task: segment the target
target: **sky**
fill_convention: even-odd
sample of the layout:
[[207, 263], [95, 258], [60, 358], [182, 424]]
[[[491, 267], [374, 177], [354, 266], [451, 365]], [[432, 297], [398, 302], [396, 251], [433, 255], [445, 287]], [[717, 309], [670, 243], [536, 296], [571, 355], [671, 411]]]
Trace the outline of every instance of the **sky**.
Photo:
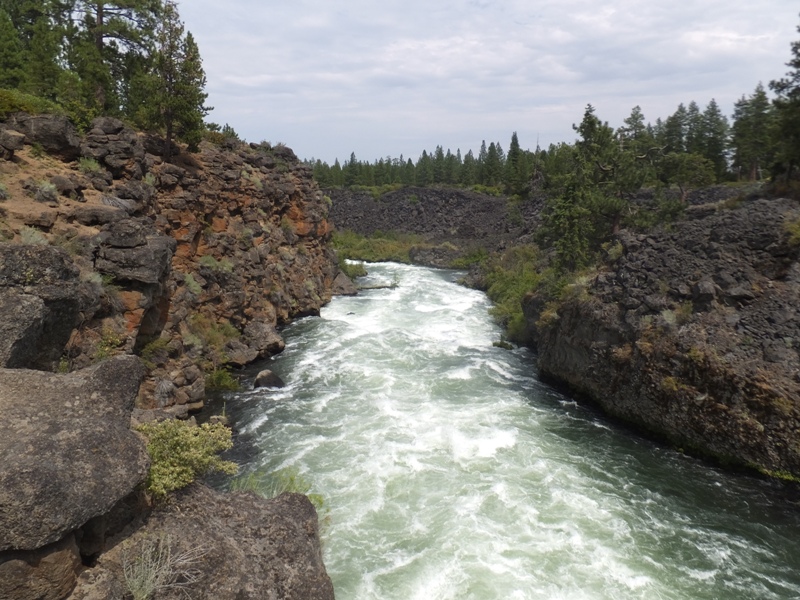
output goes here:
[[800, 3], [793, 0], [355, 0], [183, 0], [177, 5], [182, 19], [198, 43], [207, 77], [208, 105], [215, 107], [206, 120], [232, 126], [247, 142], [284, 142], [302, 159], [347, 160], [352, 151], [360, 161], [389, 156], [417, 159], [423, 150], [478, 151], [482, 140], [498, 142], [506, 149], [515, 130], [523, 149], [576, 140], [572, 125], [581, 121], [586, 104], [594, 105], [597, 116], [617, 128], [638, 104], [649, 122], [671, 115], [680, 103], [696, 101], [702, 110], [713, 97], [730, 117], [735, 101], [787, 73], [791, 42], [800, 39]]

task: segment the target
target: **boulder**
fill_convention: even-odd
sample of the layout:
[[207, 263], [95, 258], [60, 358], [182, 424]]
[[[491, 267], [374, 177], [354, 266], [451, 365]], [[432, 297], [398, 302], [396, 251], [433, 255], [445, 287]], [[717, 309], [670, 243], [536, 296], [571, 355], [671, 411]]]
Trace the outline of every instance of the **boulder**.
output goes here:
[[80, 281], [79, 273], [68, 254], [59, 248], [37, 245], [0, 244], [0, 339], [0, 366], [11, 368], [33, 368], [49, 370], [62, 354], [73, 330], [80, 320], [82, 311], [93, 304], [96, 298], [91, 286]]
[[0, 598], [18, 600], [60, 600], [66, 597], [75, 586], [78, 571], [81, 566], [81, 559], [74, 535], [70, 533], [61, 540], [40, 549], [29, 551], [15, 551], [0, 553]]
[[243, 341], [250, 347], [258, 351], [258, 357], [264, 358], [278, 354], [284, 350], [285, 346], [285, 342], [279, 334], [275, 326], [261, 321], [252, 321], [246, 325], [244, 330]]
[[202, 485], [194, 485], [177, 495], [173, 502], [154, 511], [143, 526], [124, 542], [100, 557], [97, 566], [82, 573], [69, 600], [124, 599], [122, 564], [133, 560], [155, 544], [170, 548], [172, 557], [187, 553], [190, 558], [184, 569], [192, 572], [197, 580], [182, 589], [162, 590], [155, 597], [166, 600], [189, 597], [199, 600], [237, 599], [242, 600], [280, 599], [285, 600], [328, 600], [334, 598], [333, 587], [322, 560], [318, 531], [318, 518], [314, 508], [306, 496], [286, 493], [272, 500], [266, 500], [251, 492], [230, 494], [214, 491]]
[[143, 441], [129, 427], [133, 404], [145, 371], [138, 358], [133, 356], [119, 356], [84, 370], [65, 375], [37, 371], [0, 369], [0, 482], [0, 552], [8, 550], [34, 550], [60, 540], [95, 517], [105, 514], [144, 480], [149, 464]]
[[358, 294], [358, 289], [350, 278], [342, 272], [339, 272], [333, 281], [332, 290], [332, 295], [353, 296]]
[[0, 129], [0, 157], [9, 160], [13, 157], [14, 152], [23, 148], [25, 139], [25, 135], [19, 132], [9, 129]]
[[25, 113], [17, 113], [10, 116], [6, 121], [5, 126], [25, 135], [25, 142], [29, 144], [40, 144], [47, 153], [55, 155], [67, 161], [76, 160], [80, 155], [80, 139], [74, 126], [66, 116], [60, 115], [29, 115]]
[[285, 387], [285, 384], [282, 379], [270, 370], [262, 370], [257, 374], [254, 384], [254, 388], [260, 388], [264, 387], [279, 388]]

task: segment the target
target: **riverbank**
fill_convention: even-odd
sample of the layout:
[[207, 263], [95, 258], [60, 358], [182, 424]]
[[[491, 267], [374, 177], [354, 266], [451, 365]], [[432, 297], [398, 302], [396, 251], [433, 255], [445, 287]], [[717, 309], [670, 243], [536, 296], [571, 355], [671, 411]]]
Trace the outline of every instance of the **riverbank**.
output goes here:
[[[177, 152], [170, 161], [162, 161], [163, 139], [133, 131], [116, 119], [100, 118], [81, 136], [65, 117], [16, 113], [0, 124], [0, 368], [0, 403], [6, 416], [0, 452], [0, 530], [0, 598], [121, 598], [131, 590], [124, 566], [136, 552], [148, 556], [147, 540], [159, 540], [152, 557], [204, 548], [193, 560], [193, 597], [259, 598], [280, 588], [284, 597], [329, 598], [334, 595], [321, 560], [314, 507], [301, 497], [271, 501], [192, 488], [166, 506], [153, 506], [142, 490], [150, 462], [143, 439], [131, 430], [131, 424], [192, 415], [203, 407], [207, 387], [236, 385], [230, 370], [280, 352], [285, 345], [276, 328], [300, 316], [315, 314], [330, 299], [338, 267], [328, 245], [327, 206], [308, 169], [283, 145], [229, 143], [223, 147], [203, 142], [198, 153]], [[268, 533], [267, 541], [248, 530], [252, 522]]]

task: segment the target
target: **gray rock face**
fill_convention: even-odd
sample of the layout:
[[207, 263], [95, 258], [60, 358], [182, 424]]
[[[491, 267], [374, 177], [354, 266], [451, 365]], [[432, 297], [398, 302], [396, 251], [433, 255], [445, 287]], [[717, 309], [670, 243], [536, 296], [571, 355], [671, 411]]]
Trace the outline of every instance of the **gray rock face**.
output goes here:
[[800, 292], [798, 248], [788, 243], [784, 224], [800, 217], [797, 203], [787, 200], [758, 200], [733, 210], [719, 210], [716, 206], [690, 208], [687, 219], [676, 224], [672, 231], [655, 231], [645, 237], [621, 231], [618, 240], [624, 252], [619, 259], [584, 285], [583, 292], [565, 300], [557, 309], [557, 317], [541, 320], [545, 305], [534, 295], [525, 298], [525, 318], [535, 338], [540, 371], [595, 399], [607, 412], [658, 434], [679, 446], [724, 460], [768, 470], [800, 474], [800, 313], [796, 307]]
[[94, 266], [99, 272], [111, 275], [118, 280], [153, 285], [161, 283], [169, 272], [171, 265], [171, 259], [177, 245], [174, 239], [155, 232], [146, 220], [126, 219], [111, 223], [104, 227], [103, 240]]
[[0, 366], [11, 368], [32, 368], [49, 370], [60, 357], [73, 329], [79, 322], [81, 312], [96, 300], [91, 287], [80, 281], [78, 271], [65, 251], [53, 247], [12, 244], [0, 244], [0, 332]]
[[146, 476], [148, 461], [143, 442], [129, 427], [133, 404], [145, 370], [137, 357], [123, 356], [108, 360], [93, 367], [66, 375], [35, 371], [0, 369], [0, 481], [0, 550], [33, 550], [59, 540], [94, 517], [104, 514], [122, 498], [129, 494]]
[[169, 540], [174, 555], [195, 549], [199, 555], [193, 566], [200, 579], [185, 590], [162, 590], [153, 595], [156, 600], [176, 600], [188, 596], [197, 600], [239, 599], [244, 600], [329, 600], [334, 598], [333, 587], [324, 567], [319, 542], [317, 513], [307, 497], [297, 494], [284, 494], [272, 500], [265, 500], [252, 493], [224, 494], [196, 484], [178, 495], [175, 501], [151, 514], [144, 526], [129, 538], [101, 557], [96, 567], [82, 574], [70, 600], [123, 599], [121, 564], [127, 555], [135, 554], [145, 541], [160, 536], [162, 540]]
[[263, 358], [278, 354], [283, 351], [286, 344], [273, 325], [259, 321], [252, 321], [245, 327], [243, 339], [247, 345], [257, 351], [257, 357]]
[[39, 143], [47, 153], [56, 155], [65, 160], [76, 160], [80, 154], [80, 139], [75, 128], [66, 116], [54, 115], [30, 115], [23, 113], [16, 113], [8, 118], [5, 124], [7, 128], [15, 130], [25, 135], [25, 142], [29, 144]]
[[116, 179], [123, 176], [138, 178], [143, 175], [145, 166], [145, 151], [144, 146], [136, 132], [128, 128], [119, 120], [107, 117], [99, 117], [93, 121], [92, 128], [85, 136], [80, 147], [81, 155], [93, 158], [109, 170]]

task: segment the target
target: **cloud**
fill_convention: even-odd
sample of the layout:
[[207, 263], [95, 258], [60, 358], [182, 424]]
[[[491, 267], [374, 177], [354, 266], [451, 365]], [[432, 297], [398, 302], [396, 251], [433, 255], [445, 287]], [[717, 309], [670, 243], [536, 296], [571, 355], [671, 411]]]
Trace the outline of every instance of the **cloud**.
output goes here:
[[703, 107], [713, 96], [729, 114], [734, 100], [784, 73], [791, 41], [797, 39], [797, 9], [791, 1], [772, 0], [757, 8], [742, 0], [706, 0], [701, 3], [666, 1], [617, 0], [598, 3], [594, 0], [444, 0], [433, 3], [420, 0], [351, 1], [295, 0], [291, 2], [232, 0], [226, 3], [192, 0], [179, 6], [185, 24], [198, 40], [208, 78], [209, 103], [215, 107], [211, 120], [229, 123], [247, 139], [284, 141], [301, 156], [345, 159], [353, 150], [362, 159], [401, 154], [413, 157], [440, 144], [445, 147], [477, 150], [482, 139], [506, 142], [516, 130], [523, 146], [574, 140], [571, 124], [580, 120], [585, 105], [592, 102], [600, 117], [618, 126], [633, 106], [640, 104], [648, 121], [667, 117], [680, 103], [695, 100]]

